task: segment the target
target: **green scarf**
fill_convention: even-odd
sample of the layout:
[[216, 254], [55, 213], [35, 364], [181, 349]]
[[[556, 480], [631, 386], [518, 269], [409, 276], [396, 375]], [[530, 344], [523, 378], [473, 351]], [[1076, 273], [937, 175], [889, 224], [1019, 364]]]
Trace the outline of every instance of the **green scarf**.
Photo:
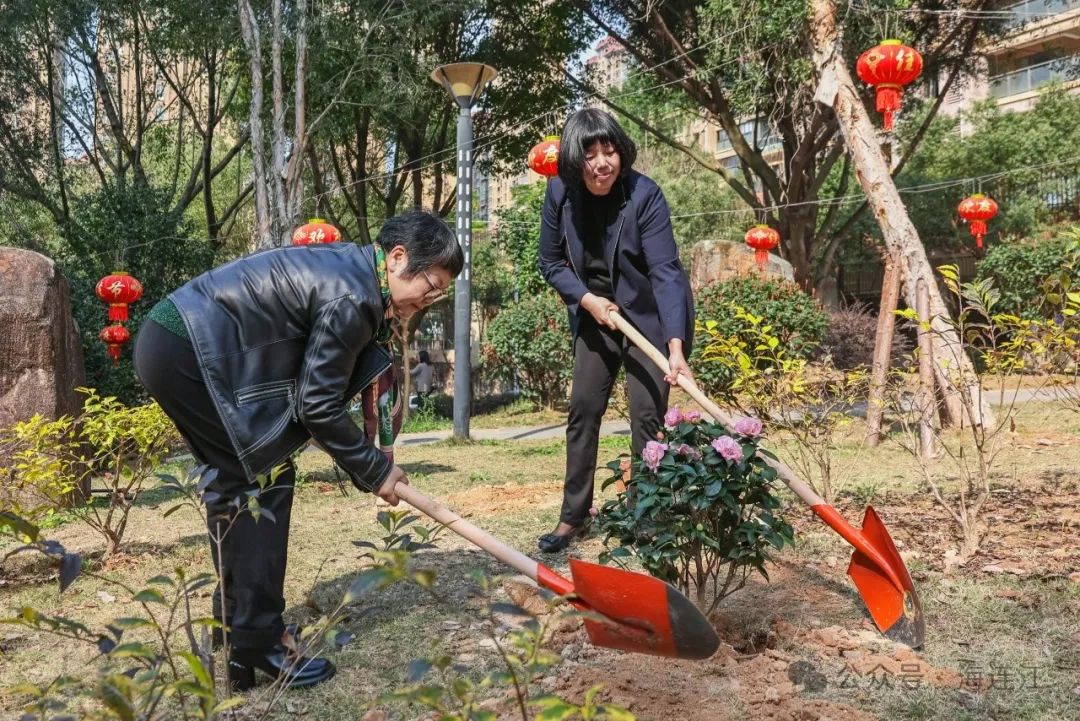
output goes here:
[[[382, 450], [390, 462], [394, 461], [393, 446], [402, 422], [402, 403], [395, 377], [392, 361], [389, 369], [374, 379], [370, 385], [361, 392], [361, 406], [363, 410], [365, 433], [370, 441]], [[376, 272], [382, 298], [384, 311], [389, 307], [390, 299], [388, 280], [388, 272], [385, 253], [379, 245], [375, 245], [374, 252]], [[389, 321], [385, 317], [376, 334], [376, 341], [390, 351], [391, 330]]]

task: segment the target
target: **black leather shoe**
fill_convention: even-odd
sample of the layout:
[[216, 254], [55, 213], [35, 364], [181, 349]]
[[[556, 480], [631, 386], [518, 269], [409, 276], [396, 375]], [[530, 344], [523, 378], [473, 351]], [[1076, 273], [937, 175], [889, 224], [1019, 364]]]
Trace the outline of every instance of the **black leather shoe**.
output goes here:
[[570, 545], [570, 541], [575, 537], [583, 534], [584, 530], [584, 526], [577, 526], [565, 534], [549, 533], [538, 538], [538, 546], [541, 551], [545, 553], [556, 553], [565, 549]]
[[330, 679], [335, 675], [336, 668], [330, 661], [320, 658], [297, 657], [289, 652], [281, 644], [269, 649], [232, 649], [229, 660], [229, 673], [233, 691], [246, 691], [256, 686], [256, 669], [275, 679], [283, 677], [288, 687], [294, 688], [309, 687]]

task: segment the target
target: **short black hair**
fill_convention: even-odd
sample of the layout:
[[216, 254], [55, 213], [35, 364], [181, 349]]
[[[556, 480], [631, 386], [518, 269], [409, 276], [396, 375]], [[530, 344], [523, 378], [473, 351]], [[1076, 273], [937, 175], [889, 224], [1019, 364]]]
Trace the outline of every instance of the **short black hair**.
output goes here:
[[560, 149], [558, 163], [558, 175], [568, 190], [578, 190], [583, 184], [583, 174], [587, 150], [596, 143], [610, 143], [619, 155], [621, 168], [620, 175], [625, 178], [629, 173], [636, 159], [636, 145], [619, 124], [609, 113], [594, 107], [576, 111], [567, 121], [560, 139]]
[[435, 267], [444, 268], [455, 278], [464, 267], [464, 256], [453, 230], [438, 216], [427, 211], [411, 210], [385, 221], [375, 241], [387, 252], [400, 245], [404, 247], [408, 255], [408, 264], [404, 271], [405, 275], [411, 277]]
[[425, 364], [430, 364], [430, 357], [428, 351], [424, 350], [420, 350], [418, 355], [419, 361]]

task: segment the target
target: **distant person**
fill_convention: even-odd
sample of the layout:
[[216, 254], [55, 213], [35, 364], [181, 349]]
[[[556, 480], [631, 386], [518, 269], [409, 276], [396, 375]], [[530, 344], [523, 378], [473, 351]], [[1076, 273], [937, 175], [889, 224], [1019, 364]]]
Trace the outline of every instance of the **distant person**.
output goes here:
[[[134, 364], [139, 380], [177, 426], [197, 460], [210, 466], [207, 505], [212, 557], [222, 582], [213, 597], [213, 617], [227, 626], [231, 643], [229, 662], [232, 683], [241, 690], [255, 684], [255, 670], [283, 679], [289, 686], [311, 686], [334, 676], [334, 666], [324, 658], [292, 658], [282, 644], [285, 576], [295, 469], [289, 457], [311, 439], [328, 452], [357, 487], [397, 505], [396, 484], [409, 482], [404, 471], [368, 437], [395, 424], [391, 407], [364, 403], [364, 429], [357, 425], [346, 410], [346, 402], [362, 391], [378, 397], [391, 385], [390, 320], [405, 318], [439, 300], [463, 266], [464, 256], [452, 230], [436, 215], [415, 211], [385, 221], [373, 246], [338, 243], [276, 248], [253, 254], [212, 269], [179, 288], [152, 309], [135, 343]], [[232, 501], [260, 491], [256, 478], [284, 465], [284, 470], [259, 495], [259, 505], [273, 514], [274, 521], [240, 512], [222, 541], [220, 559], [213, 539], [232, 515]]]
[[[680, 375], [692, 377], [686, 362], [695, 328], [692, 294], [674, 239], [669, 208], [657, 183], [632, 169], [636, 156], [636, 146], [610, 114], [597, 109], [584, 109], [569, 118], [561, 136], [557, 178], [549, 181], [542, 211], [539, 263], [542, 276], [558, 291], [568, 307], [573, 338], [574, 365], [567, 431], [567, 462], [560, 522], [555, 530], [538, 538], [540, 551], [557, 552], [567, 547], [572, 537], [581, 532], [592, 505], [600, 425], [619, 369], [625, 366], [630, 409], [633, 451], [639, 454], [660, 429], [670, 389]], [[617, 310], [659, 349], [666, 349], [672, 374], [666, 377], [646, 355], [621, 335], [608, 314]]]
[[431, 364], [429, 355], [427, 351], [420, 351], [418, 355], [418, 362], [410, 370], [410, 375], [413, 381], [418, 399], [426, 398], [431, 392], [432, 385], [433, 369]]

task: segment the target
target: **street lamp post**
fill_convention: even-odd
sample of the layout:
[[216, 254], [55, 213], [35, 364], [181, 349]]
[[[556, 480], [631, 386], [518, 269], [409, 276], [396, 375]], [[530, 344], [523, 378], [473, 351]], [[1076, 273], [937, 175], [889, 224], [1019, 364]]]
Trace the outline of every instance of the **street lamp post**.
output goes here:
[[453, 432], [455, 438], [468, 439], [471, 401], [471, 207], [473, 153], [473, 131], [470, 111], [486, 85], [496, 76], [496, 69], [482, 63], [454, 63], [440, 66], [432, 72], [431, 79], [446, 88], [459, 107], [457, 126], [456, 194], [457, 202], [456, 234], [464, 254], [464, 267], [455, 284], [455, 311]]

